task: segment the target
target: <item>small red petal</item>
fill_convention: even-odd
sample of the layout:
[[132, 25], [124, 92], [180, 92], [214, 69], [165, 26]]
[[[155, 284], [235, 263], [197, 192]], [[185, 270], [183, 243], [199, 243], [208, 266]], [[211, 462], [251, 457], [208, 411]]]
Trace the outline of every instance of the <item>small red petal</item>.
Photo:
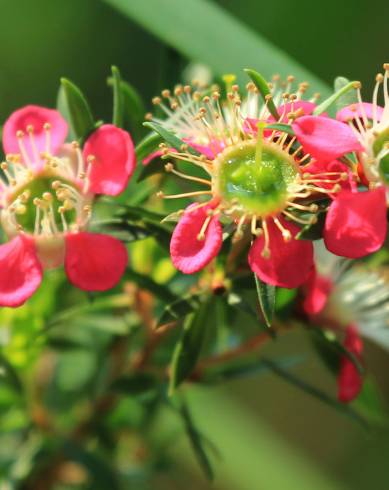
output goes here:
[[[348, 403], [357, 397], [361, 390], [363, 383], [363, 379], [352, 361], [346, 356], [341, 357], [341, 365], [337, 380], [338, 386], [338, 399], [343, 403]], [[361, 361], [362, 359], [363, 343], [355, 326], [351, 325], [346, 329], [346, 336], [344, 342], [344, 347]]]
[[310, 315], [314, 315], [319, 313], [325, 306], [329, 295], [333, 287], [332, 281], [328, 278], [318, 275], [315, 268], [311, 273], [305, 286], [306, 295], [303, 303], [303, 307], [305, 312]]
[[327, 214], [324, 231], [324, 239], [327, 249], [336, 255], [351, 258], [359, 258], [374, 252], [381, 248], [385, 240], [387, 228], [386, 211], [386, 197], [384, 187], [380, 187], [374, 190], [363, 192], [358, 192], [342, 191], [334, 200], [330, 206]]
[[107, 290], [115, 286], [120, 280], [127, 266], [128, 258], [126, 247], [117, 239], [107, 235], [83, 232], [72, 234], [66, 235], [65, 270], [70, 282], [79, 288], [88, 291], [102, 291]]
[[116, 195], [120, 194], [126, 187], [129, 179], [132, 175], [135, 169], [136, 163], [136, 158], [133, 143], [129, 133], [111, 124], [107, 124], [100, 127], [89, 137], [84, 146], [83, 153], [85, 159], [92, 155], [96, 159], [91, 163], [92, 167], [89, 176], [89, 191], [95, 194]]
[[363, 149], [349, 126], [339, 121], [323, 116], [301, 116], [291, 125], [294, 131], [305, 152], [318, 160], [327, 161], [333, 160], [347, 153], [354, 151], [359, 151]]
[[23, 145], [32, 164], [39, 165], [35, 157], [28, 132], [28, 127], [32, 126], [34, 139], [36, 148], [39, 153], [47, 150], [46, 145], [46, 132], [44, 128], [45, 123], [50, 123], [50, 152], [55, 155], [60, 147], [64, 142], [66, 138], [68, 130], [68, 125], [64, 119], [58, 111], [35, 105], [28, 105], [12, 113], [4, 124], [3, 131], [3, 145], [5, 154], [19, 154], [21, 153], [17, 136], [17, 131], [23, 131], [24, 135], [22, 139]]
[[218, 253], [222, 244], [222, 227], [216, 215], [212, 217], [206, 229], [204, 240], [199, 240], [198, 236], [208, 216], [207, 211], [212, 208], [212, 204], [193, 210], [190, 209], [199, 205], [193, 204], [186, 209], [186, 210], [176, 227], [171, 238], [170, 250], [172, 261], [176, 268], [182, 272], [187, 274], [191, 274], [197, 272], [206, 266]]
[[5, 306], [16, 307], [21, 305], [34, 293], [41, 283], [43, 275], [42, 267], [37, 257], [34, 243], [32, 239], [24, 235], [18, 235], [9, 242], [0, 246], [0, 305]]
[[[261, 255], [265, 245], [265, 240], [263, 235], [256, 238], [250, 249], [248, 257], [249, 264], [254, 273], [264, 282], [276, 286], [288, 288], [293, 288], [301, 285], [306, 282], [313, 267], [313, 246], [310, 241], [291, 239], [289, 242], [285, 242], [280, 231], [271, 219], [267, 219], [267, 223], [270, 239], [269, 243], [270, 257], [266, 258]], [[283, 226], [290, 231], [293, 237], [301, 230], [295, 225], [279, 217]]]

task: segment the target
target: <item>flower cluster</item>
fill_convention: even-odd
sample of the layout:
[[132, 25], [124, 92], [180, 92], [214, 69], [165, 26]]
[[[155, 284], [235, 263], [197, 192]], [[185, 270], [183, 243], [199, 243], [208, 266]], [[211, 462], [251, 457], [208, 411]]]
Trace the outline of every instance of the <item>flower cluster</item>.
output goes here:
[[[386, 237], [386, 187], [389, 182], [389, 105], [388, 82], [389, 64], [384, 64], [385, 75], [378, 75], [371, 105], [362, 101], [359, 82], [353, 85], [358, 102], [341, 110], [334, 118], [323, 112], [317, 104], [317, 96], [306, 99], [308, 83], [300, 83], [293, 92], [294, 80], [290, 76], [285, 84], [276, 76], [266, 89], [251, 81], [242, 92], [232, 76], [225, 76], [226, 94], [218, 87], [177, 86], [174, 91], [165, 90], [152, 101], [167, 117], [147, 116], [156, 124], [179, 137], [184, 143], [181, 147], [172, 148], [164, 144], [144, 161], [146, 165], [157, 155], [174, 160], [164, 165], [167, 171], [204, 188], [174, 195], [158, 194], [165, 198], [196, 198], [195, 202], [179, 212], [180, 218], [172, 236], [170, 249], [172, 260], [177, 269], [185, 273], [195, 273], [211, 262], [222, 248], [224, 224], [235, 229], [232, 241], [249, 241], [248, 263], [253, 272], [264, 282], [277, 286], [291, 288], [305, 284], [315, 267], [312, 241], [300, 239], [301, 228], [315, 225], [319, 213], [326, 213], [322, 234], [326, 248], [335, 255], [351, 258], [362, 257], [380, 249]], [[180, 171], [181, 161], [201, 170], [188, 173]], [[378, 91], [383, 87], [385, 108], [378, 105]]]
[[116, 195], [125, 189], [135, 166], [135, 158], [132, 140], [128, 133], [110, 124], [102, 125], [89, 136], [82, 149], [77, 142], [65, 143], [68, 130], [67, 123], [56, 110], [30, 105], [16, 111], [6, 121], [3, 128], [3, 142], [5, 161], [1, 163], [2, 177], [0, 186], [1, 194], [1, 225], [8, 242], [0, 246], [0, 306], [18, 306], [24, 303], [40, 285], [44, 270], [58, 267], [63, 264], [69, 281], [79, 288], [89, 291], [101, 291], [113, 287], [120, 279], [127, 264], [127, 251], [124, 245], [113, 237], [87, 231], [92, 214], [93, 201], [97, 194]]

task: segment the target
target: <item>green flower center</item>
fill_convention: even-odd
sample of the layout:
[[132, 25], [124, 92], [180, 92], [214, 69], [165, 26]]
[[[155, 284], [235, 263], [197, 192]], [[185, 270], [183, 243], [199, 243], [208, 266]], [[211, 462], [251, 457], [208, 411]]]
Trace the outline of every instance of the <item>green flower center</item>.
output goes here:
[[[80, 190], [72, 183], [61, 177], [50, 175], [41, 174], [24, 185], [8, 196], [8, 205], [2, 219], [4, 227], [13, 234], [12, 223], [19, 225], [25, 232], [32, 233], [54, 234], [63, 232], [63, 218], [61, 215], [66, 214], [66, 223], [74, 223], [77, 218], [77, 207], [78, 203], [85, 204], [80, 202], [81, 196]], [[13, 216], [13, 219], [8, 219]]]
[[215, 176], [214, 187], [224, 203], [238, 204], [242, 207], [242, 211], [262, 217], [275, 214], [285, 208], [288, 197], [288, 185], [296, 180], [298, 173], [298, 167], [291, 156], [273, 143], [262, 140], [259, 147], [255, 141], [244, 142], [235, 147], [229, 148], [219, 155], [215, 161]]

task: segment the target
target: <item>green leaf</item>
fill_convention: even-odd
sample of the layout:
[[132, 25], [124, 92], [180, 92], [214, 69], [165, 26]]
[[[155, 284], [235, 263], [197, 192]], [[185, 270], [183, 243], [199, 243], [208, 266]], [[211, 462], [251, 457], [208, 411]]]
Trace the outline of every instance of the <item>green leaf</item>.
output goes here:
[[[348, 92], [340, 96], [336, 102], [336, 108], [338, 112], [345, 107], [358, 102], [358, 99], [356, 91], [351, 91], [353, 92]], [[341, 90], [351, 82], [345, 77], [337, 77], [334, 81], [334, 88], [335, 92], [339, 92]]]
[[59, 98], [66, 108], [66, 115], [68, 115], [71, 128], [76, 138], [83, 141], [95, 128], [95, 124], [93, 116], [87, 100], [78, 87], [66, 78], [61, 78], [61, 85]]
[[208, 302], [202, 305], [196, 312], [188, 315], [184, 323], [180, 338], [176, 344], [171, 361], [170, 370], [169, 395], [171, 396], [175, 390], [192, 372], [200, 355], [203, 345], [207, 330], [207, 326]]
[[262, 313], [267, 326], [267, 327], [271, 327], [274, 314], [275, 304], [275, 299], [276, 287], [267, 284], [262, 281], [254, 274], [255, 281], [257, 294]]
[[197, 460], [204, 473], [208, 480], [213, 481], [214, 477], [214, 473], [210, 462], [206, 452], [203, 446], [203, 437], [199, 431], [196, 427], [188, 407], [183, 401], [179, 410], [183, 420], [186, 433], [188, 437], [194, 453]]
[[288, 134], [294, 136], [295, 134], [292, 127], [290, 125], [282, 123], [275, 123], [273, 124], [269, 124], [265, 126], [266, 131], [267, 130], [269, 129], [271, 130], [275, 130], [283, 132]]
[[[283, 78], [291, 73], [300, 81], [306, 80], [310, 82], [314, 92], [319, 91], [325, 96], [330, 93], [329, 89], [324, 83], [281, 50], [243, 24], [235, 17], [213, 2], [202, 0], [171, 0], [163, 2], [163, 15], [161, 15], [161, 0], [104, 0], [109, 4], [132, 20], [138, 23], [160, 39], [181, 53], [187, 58], [204, 63], [210, 67], [216, 75], [221, 75], [234, 72], [244, 81], [243, 68], [248, 67], [259, 70], [268, 78], [278, 72]], [[174, 28], [167, 28], [166, 19], [174, 19]]]
[[136, 147], [135, 150], [138, 162], [142, 162], [142, 160], [152, 153], [158, 149], [158, 145], [164, 140], [158, 133], [153, 132], [145, 136], [139, 143]]
[[121, 77], [119, 69], [115, 66], [111, 67], [113, 78], [112, 76], [113, 82], [113, 116], [112, 123], [119, 128], [123, 128], [123, 115], [124, 109], [123, 94], [121, 86]]
[[346, 94], [350, 91], [355, 89], [355, 85], [359, 83], [360, 82], [352, 81], [343, 86], [336, 92], [325, 100], [319, 105], [317, 106], [313, 112], [314, 115], [319, 115], [328, 110], [332, 104], [334, 104], [338, 99]]
[[[124, 122], [126, 122], [130, 128], [132, 133], [138, 133], [140, 124], [143, 122], [145, 113], [145, 108], [142, 100], [136, 89], [129, 83], [123, 80], [120, 80], [120, 91], [122, 106], [122, 113]], [[108, 85], [115, 87], [116, 82], [114, 77], [108, 77]], [[118, 90], [117, 86], [116, 90]]]
[[247, 73], [259, 91], [265, 102], [266, 101], [266, 97], [270, 96], [269, 100], [267, 102], [267, 106], [269, 111], [276, 120], [276, 121], [280, 118], [276, 107], [272, 99], [270, 90], [268, 86], [268, 83], [263, 76], [254, 70], [250, 69], [243, 70]]
[[340, 413], [351, 418], [361, 424], [365, 429], [369, 427], [367, 421], [357, 412], [348, 405], [340, 403], [335, 399], [318, 389], [317, 387], [310, 384], [272, 361], [263, 358], [263, 362], [268, 365], [271, 370], [278, 376], [293, 385], [322, 402], [335, 409]]
[[201, 293], [194, 293], [180, 298], [165, 306], [163, 311], [157, 322], [156, 327], [157, 328], [168, 323], [181, 319], [197, 310], [204, 301], [204, 295]]
[[[187, 147], [188, 145], [182, 140], [169, 131], [164, 128], [159, 124], [154, 122], [146, 122], [142, 125], [157, 132], [168, 144], [168, 145], [174, 148], [179, 151], [183, 145]], [[194, 155], [199, 155], [201, 154], [189, 146], [187, 150], [190, 153]]]

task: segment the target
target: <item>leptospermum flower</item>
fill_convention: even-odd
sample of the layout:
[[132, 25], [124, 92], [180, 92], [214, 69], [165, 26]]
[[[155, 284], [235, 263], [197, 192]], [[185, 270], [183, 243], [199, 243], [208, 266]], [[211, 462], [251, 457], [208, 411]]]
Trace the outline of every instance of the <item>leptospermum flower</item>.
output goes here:
[[116, 195], [123, 191], [134, 169], [135, 161], [133, 143], [128, 133], [110, 124], [103, 125], [91, 134], [82, 150], [76, 142], [64, 145], [68, 130], [67, 123], [56, 110], [30, 105], [15, 111], [8, 119], [3, 126], [3, 145], [7, 160], [0, 165], [4, 175], [0, 185], [1, 197], [1, 225], [9, 241], [0, 246], [0, 305], [16, 307], [24, 303], [40, 285], [44, 270], [58, 267], [63, 264], [69, 281], [79, 288], [89, 291], [101, 291], [113, 287], [121, 278], [127, 263], [127, 252], [125, 246], [113, 237], [86, 231], [91, 218], [93, 201], [96, 194]]
[[[327, 248], [335, 254], [351, 258], [358, 258], [376, 251], [382, 246], [386, 236], [387, 225], [386, 208], [386, 189], [389, 184], [389, 106], [388, 80], [389, 64], [384, 64], [385, 75], [377, 74], [372, 104], [362, 102], [359, 82], [355, 86], [359, 102], [346, 107], [337, 113], [337, 120], [319, 116], [309, 116], [300, 118], [291, 125], [304, 149], [325, 166], [327, 170], [334, 165], [340, 166], [338, 159], [349, 153], [355, 156], [349, 162], [351, 167], [356, 165], [352, 162], [357, 162], [357, 173], [362, 184], [368, 186], [366, 192], [357, 192], [355, 188], [339, 193], [335, 198], [328, 211], [324, 233], [324, 237]], [[378, 106], [378, 95], [382, 84], [385, 107]]]
[[[387, 271], [383, 269], [371, 269], [365, 264], [352, 262], [329, 253], [321, 242], [315, 242], [315, 258], [316, 268], [311, 274], [305, 286], [305, 298], [302, 307], [314, 322], [332, 329], [336, 332], [344, 332], [344, 346], [362, 362], [363, 342], [361, 336], [372, 340], [382, 347], [389, 349], [389, 283]], [[363, 380], [354, 363], [346, 356], [342, 356], [338, 378], [338, 396], [340, 401], [349, 402], [357, 396], [362, 388]]]
[[[180, 173], [171, 162], [166, 165], [166, 170], [189, 181], [203, 184], [208, 189], [170, 196], [160, 193], [160, 197], [170, 198], [207, 196], [210, 200], [190, 205], [184, 210], [172, 236], [170, 250], [173, 263], [183, 273], [193, 273], [203, 269], [218, 253], [222, 243], [222, 222], [229, 220], [236, 224], [233, 240], [238, 240], [251, 233], [253, 238], [248, 257], [249, 266], [262, 281], [273, 285], [292, 288], [301, 284], [308, 278], [313, 266], [313, 248], [311, 242], [296, 239], [300, 226], [316, 222], [317, 204], [305, 204], [305, 200], [340, 191], [339, 183], [348, 178], [347, 172], [320, 172], [315, 175], [305, 172], [305, 167], [311, 156], [303, 150], [296, 137], [277, 129], [266, 129], [273, 121], [290, 123], [307, 110], [309, 114], [315, 106], [314, 102], [301, 100], [308, 85], [302, 83], [295, 94], [282, 94], [274, 84], [270, 85], [271, 91], [264, 104], [259, 103], [259, 92], [253, 83], [248, 83], [246, 96], [242, 104], [238, 85], [232, 85], [226, 100], [222, 100], [219, 92], [215, 90], [208, 95], [203, 96], [189, 86], [177, 87], [173, 95], [165, 89], [161, 95], [169, 102], [170, 108], [159, 97], [153, 100], [169, 115], [168, 120], [153, 119], [178, 135], [187, 143], [179, 152], [173, 152], [165, 146], [162, 150], [165, 156], [184, 161], [203, 169], [209, 178], [205, 179]], [[278, 119], [271, 116], [268, 106], [270, 99], [279, 101]], [[301, 212], [308, 213], [309, 217], [301, 218]], [[192, 148], [196, 149], [201, 154], [194, 154]]]

